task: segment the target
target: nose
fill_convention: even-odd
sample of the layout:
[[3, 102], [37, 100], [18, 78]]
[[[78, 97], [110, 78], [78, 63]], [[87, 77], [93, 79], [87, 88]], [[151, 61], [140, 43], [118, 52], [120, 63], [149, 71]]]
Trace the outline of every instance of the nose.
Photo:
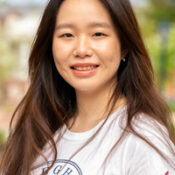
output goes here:
[[76, 44], [75, 48], [73, 52], [73, 55], [76, 57], [83, 58], [90, 57], [92, 56], [92, 52], [91, 45], [89, 40], [86, 36], [82, 36], [78, 38]]

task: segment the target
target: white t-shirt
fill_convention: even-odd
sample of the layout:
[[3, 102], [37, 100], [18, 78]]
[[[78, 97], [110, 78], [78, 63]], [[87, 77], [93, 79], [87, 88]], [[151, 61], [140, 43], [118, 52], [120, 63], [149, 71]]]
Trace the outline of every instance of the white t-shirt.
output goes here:
[[[75, 133], [68, 130], [65, 125], [59, 132], [58, 131], [54, 137], [56, 141], [60, 133], [64, 133], [63, 137], [57, 144], [58, 154], [57, 159], [52, 168], [47, 175], [117, 175], [175, 175], [175, 170], [164, 161], [156, 151], [152, 148], [145, 142], [133, 134], [129, 133], [124, 138], [120, 144], [116, 147], [114, 147], [118, 139], [119, 139], [125, 125], [125, 123], [122, 119], [126, 118], [126, 106], [125, 106], [108, 117], [108, 119], [100, 131], [90, 143], [88, 144], [81, 150], [70, 160], [70, 157], [97, 131], [104, 121], [102, 121], [92, 129], [88, 131], [80, 133]], [[175, 158], [173, 154], [169, 150], [166, 145], [169, 140], [165, 129], [159, 124], [153, 120], [148, 120], [148, 117], [145, 117], [145, 114], [140, 114], [135, 121], [135, 129], [142, 135], [150, 141], [164, 153], [175, 164]], [[45, 154], [49, 161], [46, 163], [42, 163], [43, 160], [40, 156], [35, 163], [40, 164], [36, 169], [31, 172], [31, 175], [39, 175], [52, 163], [53, 157], [48, 145], [43, 149], [45, 150], [44, 154]], [[115, 148], [112, 151], [105, 164], [105, 159], [110, 152], [113, 147]], [[170, 143], [174, 152], [175, 152], [175, 146]], [[157, 127], [160, 127], [161, 133]], [[163, 134], [165, 137], [164, 139]]]

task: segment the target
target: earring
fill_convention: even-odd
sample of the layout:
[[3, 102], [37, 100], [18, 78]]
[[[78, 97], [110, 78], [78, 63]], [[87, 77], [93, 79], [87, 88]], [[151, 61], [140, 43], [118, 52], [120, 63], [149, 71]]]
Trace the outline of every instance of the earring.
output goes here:
[[122, 58], [122, 61], [125, 62], [127, 60], [124, 58]]

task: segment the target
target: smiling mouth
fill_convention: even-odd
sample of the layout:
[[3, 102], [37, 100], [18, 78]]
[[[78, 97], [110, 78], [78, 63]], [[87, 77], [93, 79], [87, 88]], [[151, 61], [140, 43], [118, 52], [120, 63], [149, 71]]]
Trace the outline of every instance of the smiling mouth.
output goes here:
[[76, 70], [81, 71], [88, 71], [93, 70], [93, 69], [98, 67], [98, 65], [93, 65], [95, 66], [73, 66], [70, 68]]

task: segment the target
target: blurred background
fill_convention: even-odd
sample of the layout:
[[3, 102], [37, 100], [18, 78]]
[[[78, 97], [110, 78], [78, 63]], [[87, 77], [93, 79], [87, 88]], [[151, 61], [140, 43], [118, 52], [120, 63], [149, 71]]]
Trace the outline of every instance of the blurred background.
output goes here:
[[[8, 135], [9, 122], [15, 108], [25, 93], [28, 86], [28, 66], [27, 64], [31, 46], [45, 6], [47, 4], [47, 0], [0, 0], [0, 150], [2, 150], [5, 141]], [[155, 82], [164, 99], [166, 100], [172, 112], [175, 113], [175, 0], [131, 0], [138, 20], [145, 43], [151, 57], [155, 73]]]

